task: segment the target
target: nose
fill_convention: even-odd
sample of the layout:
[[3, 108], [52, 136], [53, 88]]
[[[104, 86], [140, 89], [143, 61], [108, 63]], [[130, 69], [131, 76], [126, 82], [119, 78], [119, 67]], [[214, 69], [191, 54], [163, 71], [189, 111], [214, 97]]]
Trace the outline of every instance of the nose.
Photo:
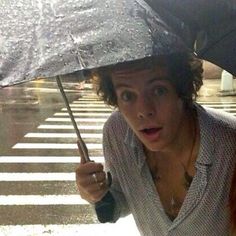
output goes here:
[[153, 112], [149, 112], [145, 114], [146, 113], [140, 112], [138, 114], [138, 118], [141, 119], [145, 118], [152, 117], [154, 113]]
[[140, 99], [139, 103], [138, 104], [138, 109], [137, 116], [139, 119], [150, 118], [153, 116], [154, 116], [155, 112], [154, 106], [151, 99], [145, 98], [144, 99]]

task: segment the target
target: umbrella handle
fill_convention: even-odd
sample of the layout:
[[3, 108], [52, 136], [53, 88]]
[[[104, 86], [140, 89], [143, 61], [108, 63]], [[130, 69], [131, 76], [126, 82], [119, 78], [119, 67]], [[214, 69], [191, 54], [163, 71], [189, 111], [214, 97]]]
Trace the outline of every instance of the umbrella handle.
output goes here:
[[[77, 144], [81, 158], [82, 162], [89, 162], [91, 161], [88, 154], [88, 150], [86, 145], [80, 134], [80, 132], [78, 128], [71, 109], [67, 98], [62, 85], [60, 78], [60, 76], [56, 76], [57, 83], [63, 98], [68, 112], [76, 133], [78, 140], [77, 139]], [[108, 187], [110, 187], [112, 183], [112, 177], [110, 172], [107, 172], [106, 183]]]
[[61, 93], [66, 106], [68, 112], [74, 128], [78, 139], [77, 142], [77, 146], [78, 144], [79, 151], [81, 158], [82, 161], [83, 159], [83, 162], [89, 162], [91, 161], [88, 154], [88, 150], [87, 147], [80, 134], [80, 132], [77, 126], [77, 124], [75, 120], [71, 109], [67, 98], [62, 85], [60, 78], [60, 76], [56, 76], [56, 80]]

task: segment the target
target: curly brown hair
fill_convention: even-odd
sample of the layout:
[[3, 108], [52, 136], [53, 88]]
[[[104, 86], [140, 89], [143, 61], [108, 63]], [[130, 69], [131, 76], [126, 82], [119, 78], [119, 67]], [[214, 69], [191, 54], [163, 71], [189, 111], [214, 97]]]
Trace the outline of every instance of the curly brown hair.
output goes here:
[[114, 65], [100, 68], [93, 71], [92, 74], [93, 83], [96, 91], [99, 97], [107, 104], [112, 106], [117, 107], [117, 99], [115, 91], [112, 83], [111, 76], [112, 71], [127, 68], [133, 68], [138, 70], [143, 69], [152, 68], [156, 66], [166, 66], [168, 70], [169, 74], [168, 79], [174, 86], [179, 96], [184, 102], [187, 107], [192, 106], [193, 101], [196, 100], [197, 94], [202, 85], [202, 76], [203, 72], [202, 61], [196, 58], [193, 54], [187, 53], [177, 53], [175, 54], [171, 54], [167, 56], [149, 57], [139, 60], [129, 62], [121, 63]]

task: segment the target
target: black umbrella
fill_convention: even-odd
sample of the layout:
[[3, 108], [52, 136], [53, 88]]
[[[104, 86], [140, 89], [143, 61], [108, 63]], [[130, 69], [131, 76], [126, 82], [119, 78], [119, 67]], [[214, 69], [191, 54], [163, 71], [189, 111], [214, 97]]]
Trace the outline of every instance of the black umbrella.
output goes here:
[[181, 41], [149, 6], [144, 1], [130, 0], [87, 0], [71, 1], [55, 0], [51, 2], [46, 0], [30, 1], [32, 0], [1, 0], [0, 5], [0, 87], [30, 80], [36, 77], [49, 77], [71, 73], [75, 71], [103, 66], [125, 61], [134, 60], [157, 54], [164, 54], [183, 50], [183, 45]]
[[80, 149], [84, 158], [89, 161], [88, 153], [85, 145], [81, 138], [68, 103], [60, 81], [60, 76], [85, 69], [90, 69], [126, 61], [140, 59], [148, 56], [166, 54], [186, 50], [186, 49], [179, 37], [172, 33], [170, 29], [150, 7], [144, 1], [126, 0], [94, 0], [72, 1], [56, 0], [51, 2], [46, 0], [30, 1], [32, 0], [1, 0], [0, 14], [1, 18], [0, 23], [0, 87], [12, 85], [26, 81], [39, 77], [57, 77], [57, 81], [65, 101], [78, 137]]
[[[60, 81], [60, 76], [75, 73], [84, 69], [91, 69], [127, 61], [136, 60], [155, 55], [163, 55], [187, 50], [180, 37], [173, 33], [156, 12], [151, 9], [149, 5], [142, 0], [66, 0], [53, 0], [55, 1], [41, 0], [34, 1], [28, 0], [0, 0], [0, 87], [12, 85], [31, 80], [38, 77], [56, 77], [78, 137], [78, 142], [81, 158], [89, 162], [88, 152], [86, 146], [81, 137]], [[104, 201], [107, 197], [109, 203], [109, 195], [106, 195]], [[107, 204], [103, 201], [101, 205]], [[96, 206], [100, 207], [100, 203]]]
[[214, 63], [234, 75], [236, 75], [236, 0], [144, 0], [159, 14], [172, 29], [177, 34], [184, 40], [188, 47], [195, 51], [198, 57]]

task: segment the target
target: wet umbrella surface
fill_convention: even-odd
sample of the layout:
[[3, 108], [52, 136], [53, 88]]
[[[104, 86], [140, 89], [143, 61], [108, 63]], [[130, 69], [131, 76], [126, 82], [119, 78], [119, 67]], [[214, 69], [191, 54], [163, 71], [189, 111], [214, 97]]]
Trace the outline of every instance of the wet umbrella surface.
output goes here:
[[17, 1], [13, 0], [1, 0], [0, 16], [1, 14], [0, 29], [0, 86], [5, 86], [32, 79], [36, 77], [50, 77], [58, 75], [66, 74], [86, 68], [87, 69], [113, 64], [120, 62], [138, 59], [157, 54], [164, 54], [183, 50], [183, 45], [177, 36], [173, 34], [163, 21], [160, 18], [144, 1], [139, 1], [131, 0], [127, 1], [121, 0], [91, 0], [69, 1], [55, 0], [57, 1], [41, 0], [36, 1], [24, 0]]
[[59, 76], [66, 75], [85, 69], [90, 69], [126, 61], [135, 60], [154, 55], [161, 55], [186, 50], [185, 46], [178, 36], [172, 33], [170, 29], [152, 9], [143, 1], [101, 0], [65, 1], [59, 0], [55, 1], [41, 0], [33, 2], [29, 1], [2, 0], [0, 11], [1, 18], [0, 25], [0, 87], [16, 84], [22, 82], [31, 80], [38, 77], [57, 77], [58, 85], [62, 94], [78, 137], [79, 150], [82, 151], [82, 156], [89, 162], [87, 149], [81, 137], [61, 84]]
[[[0, 87], [12, 85], [31, 80], [38, 77], [56, 77], [59, 86], [78, 137], [78, 144], [81, 158], [89, 162], [88, 152], [86, 146], [81, 137], [60, 81], [60, 76], [74, 73], [84, 69], [90, 69], [143, 58], [155, 55], [163, 55], [177, 52], [186, 51], [186, 47], [182, 41], [177, 35], [173, 34], [171, 30], [151, 8], [143, 1], [131, 0], [127, 1], [123, 0], [98, 0], [64, 1], [60, 0], [54, 1], [44, 0], [32, 1], [26, 1], [2, 0], [0, 11], [1, 18], [0, 25]], [[107, 194], [101, 202], [97, 203], [96, 205], [100, 210], [106, 202]], [[110, 175], [108, 175], [108, 186], [111, 181]]]

